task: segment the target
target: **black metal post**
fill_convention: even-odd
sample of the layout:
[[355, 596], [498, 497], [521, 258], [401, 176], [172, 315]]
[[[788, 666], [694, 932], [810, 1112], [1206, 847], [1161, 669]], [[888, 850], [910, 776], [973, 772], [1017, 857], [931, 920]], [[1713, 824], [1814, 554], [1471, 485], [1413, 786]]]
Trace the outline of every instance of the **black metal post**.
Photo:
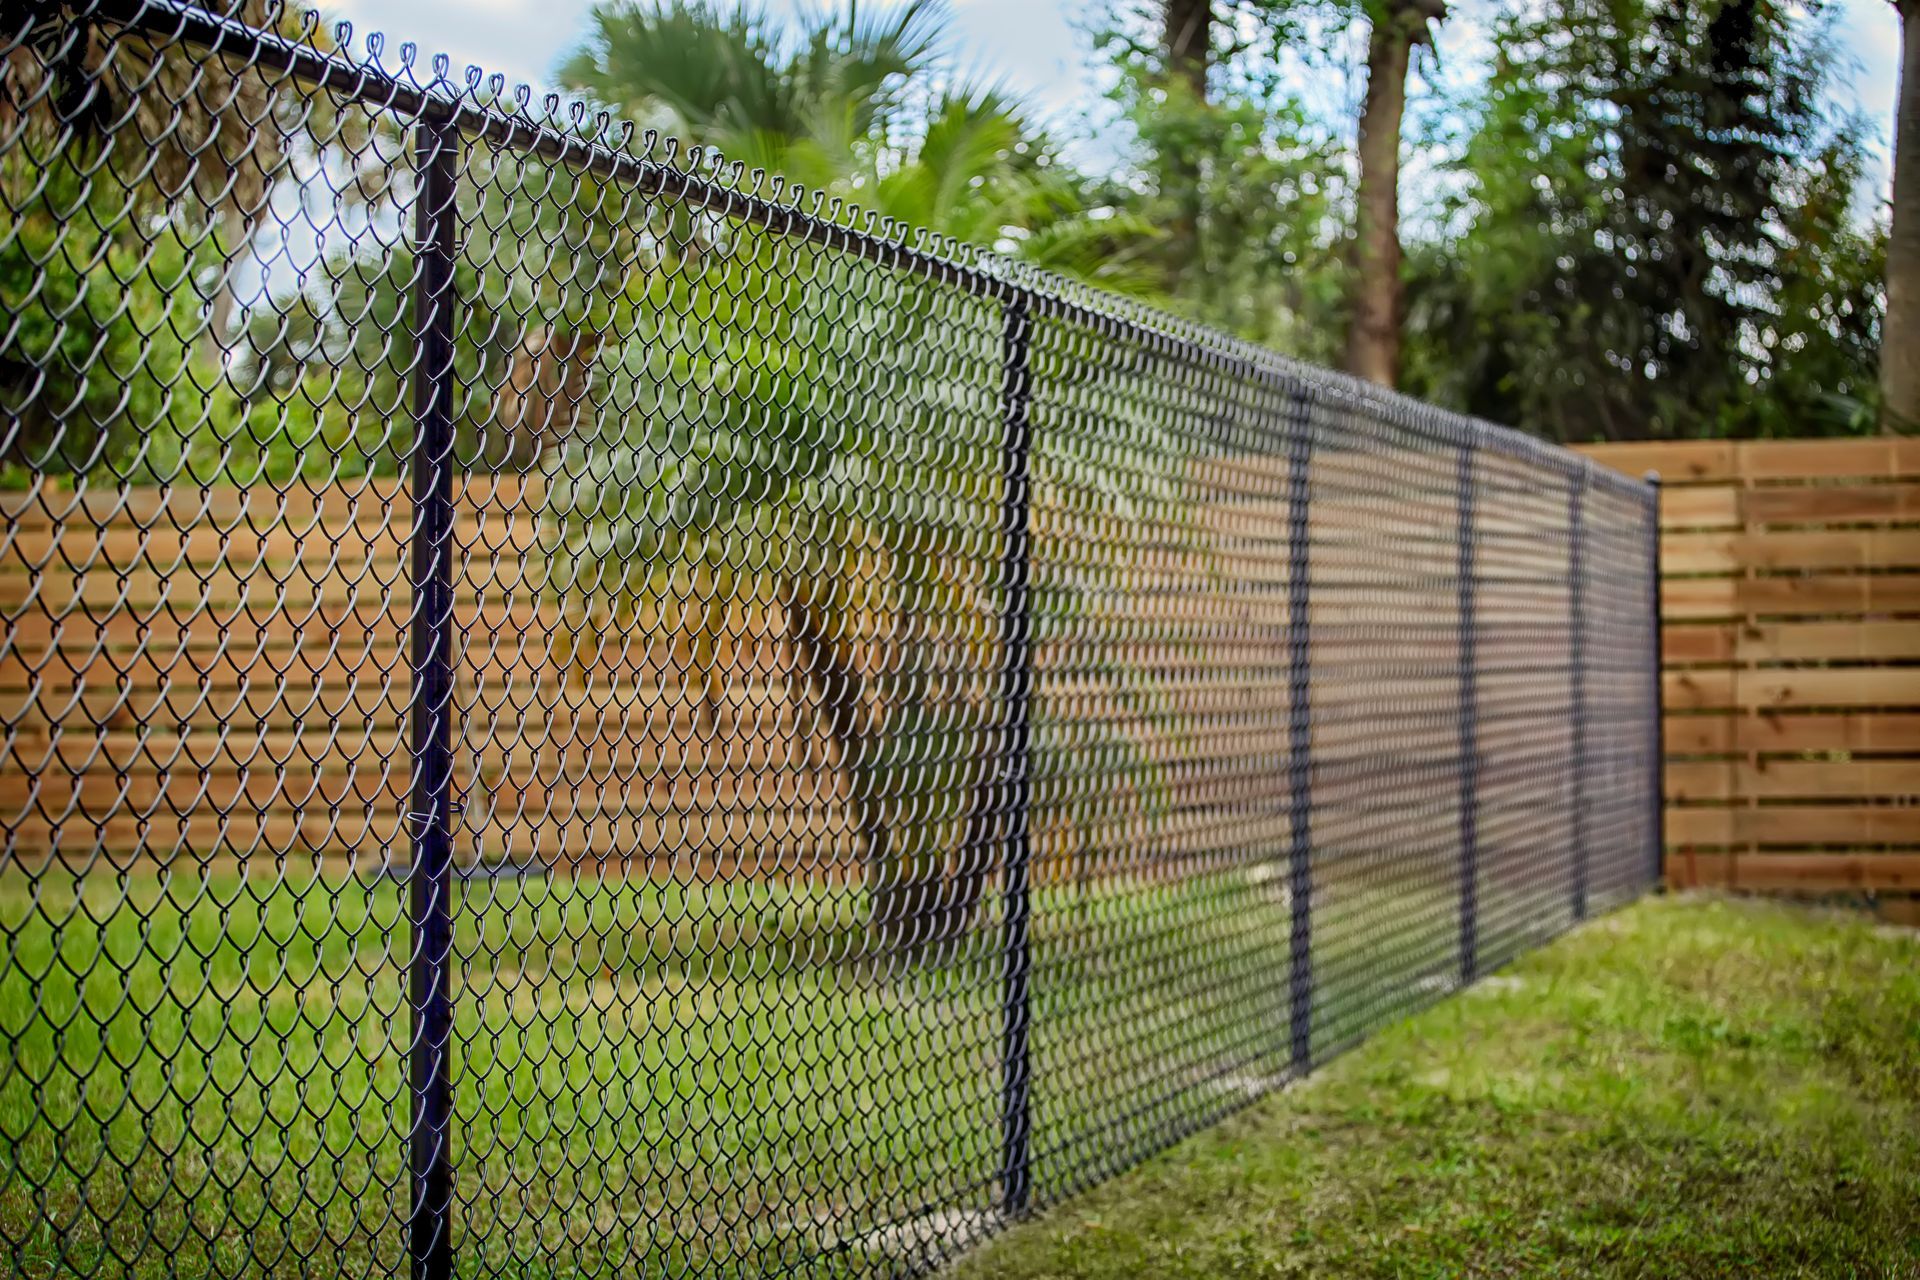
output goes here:
[[1649, 471], [1645, 477], [1651, 489], [1649, 501], [1649, 562], [1651, 699], [1648, 754], [1650, 762], [1649, 797], [1651, 812], [1649, 884], [1658, 886], [1663, 876], [1666, 844], [1666, 824], [1664, 782], [1664, 729], [1665, 711], [1664, 688], [1664, 611], [1662, 590], [1661, 479], [1658, 472]]
[[1458, 708], [1460, 881], [1459, 900], [1459, 942], [1461, 982], [1470, 984], [1477, 977], [1477, 819], [1479, 767], [1477, 724], [1477, 650], [1475, 584], [1475, 484], [1476, 439], [1470, 433], [1460, 446], [1457, 467], [1457, 541], [1459, 704]]
[[1288, 453], [1288, 709], [1289, 767], [1290, 1029], [1291, 1064], [1296, 1075], [1309, 1071], [1312, 1059], [1312, 996], [1311, 833], [1312, 799], [1311, 721], [1310, 514], [1312, 449], [1311, 394], [1305, 386], [1296, 386], [1290, 394]]
[[1030, 893], [1028, 876], [1030, 855], [1029, 715], [1031, 686], [1030, 513], [1030, 387], [1028, 357], [1032, 320], [1025, 302], [1016, 300], [1005, 306], [1003, 349], [1003, 551], [1001, 573], [1005, 588], [1001, 619], [1002, 810], [1005, 814], [1002, 1155], [1001, 1176], [1004, 1211], [1011, 1216], [1025, 1210], [1031, 1195], [1030, 1138]]
[[1571, 723], [1571, 839], [1572, 917], [1577, 921], [1587, 918], [1589, 907], [1589, 843], [1587, 781], [1586, 627], [1585, 501], [1589, 464], [1582, 460], [1575, 468], [1569, 488], [1569, 644]]
[[416, 126], [417, 162], [415, 296], [416, 351], [413, 386], [416, 432], [413, 461], [411, 709], [413, 764], [410, 891], [411, 1082], [409, 1251], [413, 1280], [448, 1280], [452, 1275], [451, 1218], [452, 1205], [450, 1045], [451, 1039], [452, 866], [453, 508], [453, 342], [455, 185], [460, 135], [450, 123], [427, 119]]

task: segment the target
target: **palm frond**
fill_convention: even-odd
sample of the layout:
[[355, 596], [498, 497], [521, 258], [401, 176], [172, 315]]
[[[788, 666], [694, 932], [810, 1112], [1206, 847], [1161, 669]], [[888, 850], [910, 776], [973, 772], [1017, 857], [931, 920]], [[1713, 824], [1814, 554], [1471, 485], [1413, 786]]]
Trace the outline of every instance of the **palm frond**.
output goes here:
[[1102, 211], [1106, 216], [1084, 213], [1055, 218], [1038, 226], [1018, 244], [1018, 256], [1048, 270], [1135, 297], [1154, 298], [1162, 291], [1161, 275], [1149, 251], [1165, 234], [1164, 229], [1137, 214]]
[[595, 7], [588, 42], [560, 64], [559, 77], [563, 85], [587, 94], [631, 119], [668, 124], [707, 142], [716, 134], [788, 133], [797, 108], [795, 91], [785, 74], [777, 29], [763, 9], [752, 5], [724, 12], [703, 0], [674, 0], [644, 5], [625, 0]]

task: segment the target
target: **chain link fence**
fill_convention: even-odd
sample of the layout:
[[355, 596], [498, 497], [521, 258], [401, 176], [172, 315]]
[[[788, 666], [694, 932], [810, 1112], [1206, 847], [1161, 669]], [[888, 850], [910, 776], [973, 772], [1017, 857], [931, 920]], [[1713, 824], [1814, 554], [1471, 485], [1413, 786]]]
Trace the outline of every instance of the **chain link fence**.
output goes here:
[[0, 469], [0, 826], [0, 1241], [21, 1276], [331, 1276], [898, 1275], [931, 1269], [1010, 1220], [1091, 1185], [1655, 881], [1658, 867], [1658, 641], [1653, 490], [1524, 437], [1353, 383], [984, 253], [905, 232], [588, 115], [253, 2], [215, 13], [172, 0], [10, 8], [0, 109]]

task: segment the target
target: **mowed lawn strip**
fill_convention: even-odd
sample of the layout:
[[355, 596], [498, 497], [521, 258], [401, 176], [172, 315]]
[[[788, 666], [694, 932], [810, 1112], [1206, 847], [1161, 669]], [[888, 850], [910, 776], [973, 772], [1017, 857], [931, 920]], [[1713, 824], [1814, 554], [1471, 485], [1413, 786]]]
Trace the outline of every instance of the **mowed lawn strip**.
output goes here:
[[1432, 1009], [1387, 1029], [1297, 1086], [986, 1245], [956, 1270], [966, 1280], [1037, 1280], [1041, 1277], [1837, 1276], [1920, 1277], [1920, 934], [1841, 913], [1754, 902], [1684, 897], [1651, 900], [1593, 923]]

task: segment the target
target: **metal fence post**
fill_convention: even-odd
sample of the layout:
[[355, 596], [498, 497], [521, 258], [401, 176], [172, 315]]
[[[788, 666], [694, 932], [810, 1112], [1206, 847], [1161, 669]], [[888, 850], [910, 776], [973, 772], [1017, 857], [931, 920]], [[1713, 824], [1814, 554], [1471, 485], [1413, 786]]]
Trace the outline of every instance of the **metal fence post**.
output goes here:
[[1651, 812], [1649, 885], [1659, 885], [1664, 873], [1666, 826], [1664, 783], [1664, 610], [1662, 589], [1661, 478], [1657, 471], [1648, 471], [1646, 478], [1651, 490], [1649, 501], [1649, 581], [1651, 693], [1649, 757], [1650, 761], [1649, 796]]
[[1006, 817], [1004, 879], [1005, 907], [1003, 947], [1002, 1208], [1008, 1215], [1018, 1214], [1028, 1206], [1031, 1192], [1030, 1141], [1030, 891], [1029, 882], [1030, 838], [1029, 717], [1031, 682], [1030, 514], [1030, 380], [1028, 360], [1032, 321], [1026, 302], [1016, 299], [1005, 305], [1003, 338], [1002, 577], [1005, 587], [1001, 618], [1002, 685], [1001, 689], [1003, 796]]
[[1572, 803], [1571, 808], [1572, 916], [1577, 921], [1587, 918], [1589, 907], [1589, 842], [1587, 799], [1587, 733], [1585, 628], [1586, 594], [1585, 498], [1590, 465], [1583, 458], [1574, 469], [1569, 488], [1569, 641], [1571, 728], [1572, 738], [1570, 756]]
[[1459, 701], [1458, 740], [1460, 777], [1458, 834], [1460, 843], [1459, 930], [1460, 974], [1462, 983], [1471, 983], [1477, 977], [1477, 822], [1479, 759], [1477, 727], [1477, 650], [1475, 580], [1475, 468], [1477, 440], [1470, 428], [1460, 446], [1457, 464], [1457, 540]]
[[1311, 856], [1312, 776], [1311, 743], [1311, 541], [1310, 518], [1312, 445], [1310, 391], [1298, 385], [1290, 393], [1287, 488], [1288, 530], [1288, 692], [1290, 965], [1290, 1045], [1293, 1070], [1302, 1075], [1312, 1067], [1312, 971]]
[[417, 347], [412, 379], [416, 430], [412, 475], [414, 516], [411, 538], [412, 797], [409, 816], [412, 835], [409, 906], [411, 1015], [410, 1072], [411, 1077], [409, 1250], [413, 1280], [447, 1280], [452, 1275], [451, 1216], [452, 1204], [450, 1047], [452, 1024], [450, 965], [452, 946], [452, 749], [453, 357], [455, 183], [460, 135], [452, 123], [425, 117], [416, 127], [417, 172], [414, 303]]

